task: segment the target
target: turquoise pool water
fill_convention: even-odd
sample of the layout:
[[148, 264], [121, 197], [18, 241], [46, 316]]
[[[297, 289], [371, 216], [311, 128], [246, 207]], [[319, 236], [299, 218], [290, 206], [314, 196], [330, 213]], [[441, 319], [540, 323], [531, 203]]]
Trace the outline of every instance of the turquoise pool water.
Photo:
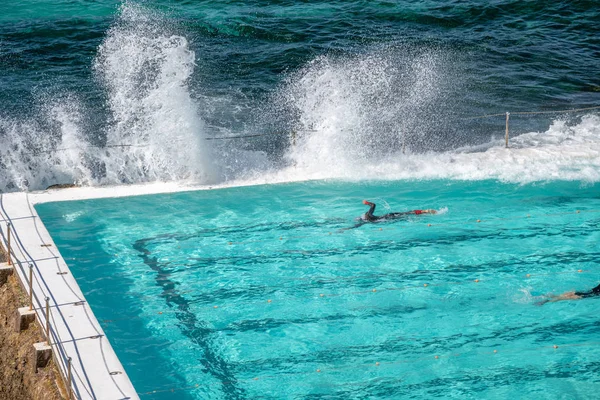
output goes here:
[[[543, 294], [592, 289], [599, 282], [600, 185], [571, 182], [519, 185], [487, 181], [399, 181], [391, 182], [314, 182], [244, 187], [147, 196], [40, 204], [35, 207], [78, 281], [142, 399], [421, 398], [593, 398], [600, 387], [600, 326], [597, 315], [600, 298], [535, 305]], [[412, 216], [403, 220], [369, 224], [346, 230], [368, 208], [360, 203], [365, 198], [378, 203], [377, 214], [428, 207], [442, 210], [438, 215]]]

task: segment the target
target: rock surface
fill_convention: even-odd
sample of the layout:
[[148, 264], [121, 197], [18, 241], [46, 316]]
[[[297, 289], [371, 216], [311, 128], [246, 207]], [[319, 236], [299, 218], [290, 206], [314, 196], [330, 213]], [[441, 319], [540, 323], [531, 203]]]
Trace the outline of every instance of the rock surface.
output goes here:
[[[37, 323], [32, 323], [27, 330], [20, 333], [14, 332], [14, 321], [16, 309], [27, 304], [27, 297], [21, 287], [15, 274], [8, 277], [7, 283], [0, 287], [0, 399], [23, 400], [59, 400], [63, 398], [60, 394], [59, 385], [64, 394], [64, 388], [58, 371], [52, 360], [47, 367], [35, 372], [33, 343], [45, 341], [41, 329]], [[6, 258], [0, 246], [0, 262], [5, 262]]]

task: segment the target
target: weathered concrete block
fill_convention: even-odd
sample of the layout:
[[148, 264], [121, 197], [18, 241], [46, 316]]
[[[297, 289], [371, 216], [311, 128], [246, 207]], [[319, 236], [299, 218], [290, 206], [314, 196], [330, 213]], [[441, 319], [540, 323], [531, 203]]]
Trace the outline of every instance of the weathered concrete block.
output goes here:
[[33, 344], [34, 348], [34, 360], [33, 364], [34, 366], [34, 370], [37, 374], [38, 368], [43, 368], [47, 366], [51, 358], [52, 354], [52, 349], [50, 345], [46, 342], [41, 342]]
[[15, 331], [20, 332], [27, 329], [31, 322], [35, 321], [35, 310], [29, 310], [29, 307], [22, 307], [18, 308], [15, 321]]
[[7, 282], [8, 276], [12, 275], [14, 271], [14, 268], [6, 263], [0, 263], [0, 286], [2, 286]]

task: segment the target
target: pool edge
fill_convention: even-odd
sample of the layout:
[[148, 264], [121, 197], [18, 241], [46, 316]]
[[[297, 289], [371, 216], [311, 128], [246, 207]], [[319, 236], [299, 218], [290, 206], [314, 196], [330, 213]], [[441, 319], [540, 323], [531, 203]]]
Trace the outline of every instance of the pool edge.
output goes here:
[[29, 294], [29, 276], [33, 276], [32, 285], [33, 306], [38, 322], [44, 330], [46, 326], [45, 300], [48, 296], [50, 308], [51, 344], [56, 364], [64, 377], [68, 376], [68, 359], [71, 358], [71, 386], [76, 399], [140, 399], [135, 389], [77, 283], [30, 200], [28, 193], [21, 193], [0, 194], [0, 235], [7, 248], [8, 226], [10, 222], [11, 240], [11, 257], [16, 275]]

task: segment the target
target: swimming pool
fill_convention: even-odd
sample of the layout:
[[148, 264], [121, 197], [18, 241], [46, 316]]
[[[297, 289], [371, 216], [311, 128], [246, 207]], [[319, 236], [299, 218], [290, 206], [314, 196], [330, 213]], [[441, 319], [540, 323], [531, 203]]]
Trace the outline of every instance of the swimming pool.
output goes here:
[[[534, 305], [539, 295], [592, 288], [598, 284], [600, 202], [599, 185], [576, 182], [555, 182], [521, 185], [487, 181], [437, 181], [341, 182], [329, 181], [257, 186], [119, 198], [38, 204], [36, 209], [69, 266], [142, 399], [317, 398], [509, 398], [591, 398], [600, 386], [598, 298]], [[360, 203], [364, 198], [378, 203], [377, 214], [411, 209], [436, 207], [441, 213], [349, 228], [367, 208]]]

